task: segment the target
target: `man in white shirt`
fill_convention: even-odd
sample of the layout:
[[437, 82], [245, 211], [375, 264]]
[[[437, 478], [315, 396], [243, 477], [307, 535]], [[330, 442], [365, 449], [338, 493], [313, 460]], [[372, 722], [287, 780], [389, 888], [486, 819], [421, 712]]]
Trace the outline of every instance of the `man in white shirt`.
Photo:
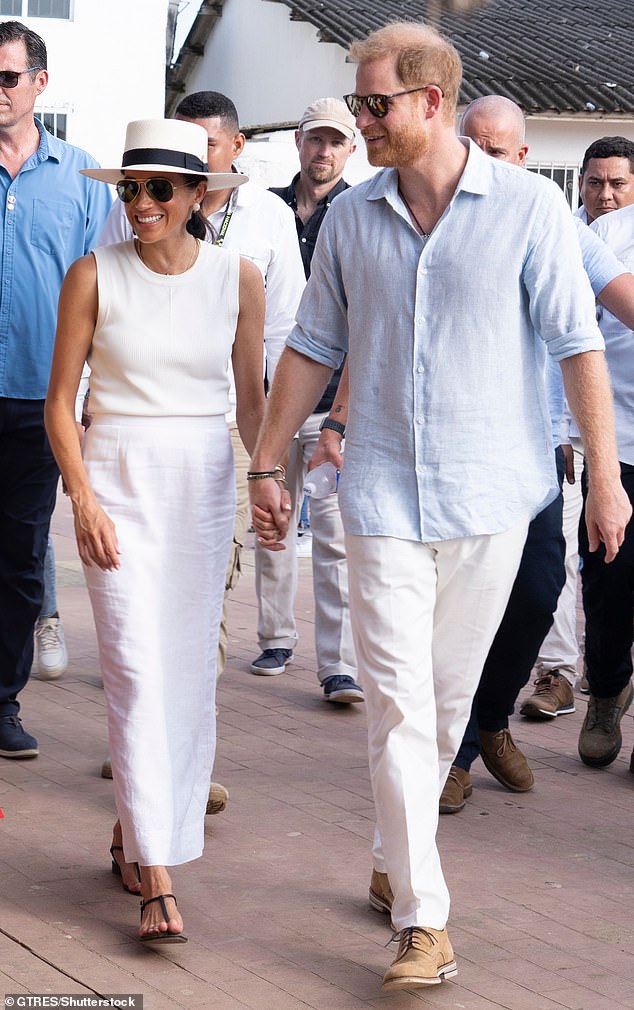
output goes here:
[[634, 198], [634, 142], [620, 136], [601, 138], [591, 144], [585, 152], [579, 179], [579, 191], [582, 204], [576, 212], [583, 222], [589, 225], [600, 216], [630, 204]]
[[[582, 761], [589, 766], [604, 767], [612, 763], [618, 755], [622, 744], [621, 721], [634, 696], [631, 678], [634, 611], [634, 526], [631, 519], [626, 528], [624, 542], [614, 563], [606, 566], [603, 562], [603, 551], [591, 552], [581, 523], [579, 548], [583, 563], [581, 574], [586, 627], [585, 644], [586, 673], [589, 687], [588, 709], [579, 737], [578, 750]], [[606, 354], [613, 390], [617, 441], [622, 483], [630, 499], [634, 502], [634, 332], [604, 308], [600, 316], [599, 325], [605, 340]], [[630, 272], [634, 272], [634, 188], [629, 206], [601, 216], [591, 227], [616, 254]], [[634, 754], [629, 767], [634, 771]]]

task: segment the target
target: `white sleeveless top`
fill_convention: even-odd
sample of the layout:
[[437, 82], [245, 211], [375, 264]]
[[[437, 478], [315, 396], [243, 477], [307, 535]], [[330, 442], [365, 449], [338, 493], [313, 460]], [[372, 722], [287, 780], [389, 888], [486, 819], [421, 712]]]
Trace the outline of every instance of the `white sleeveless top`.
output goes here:
[[97, 322], [88, 359], [92, 372], [90, 380], [90, 412], [95, 415], [106, 413], [142, 416], [191, 416], [224, 415], [229, 407], [228, 365], [236, 330], [239, 306], [239, 277], [240, 261], [238, 253], [201, 242], [196, 263], [182, 275], [162, 275], [149, 270], [139, 259], [133, 241], [94, 249], [97, 266], [99, 304]]

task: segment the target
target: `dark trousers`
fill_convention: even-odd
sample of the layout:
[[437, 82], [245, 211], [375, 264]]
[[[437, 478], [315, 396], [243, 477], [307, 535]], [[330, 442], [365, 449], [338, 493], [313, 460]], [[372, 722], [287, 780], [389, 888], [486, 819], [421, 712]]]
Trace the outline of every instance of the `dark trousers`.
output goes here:
[[[613, 562], [605, 564], [605, 549], [602, 544], [597, 551], [590, 553], [585, 522], [585, 502], [587, 491], [586, 474], [584, 469], [582, 480], [584, 504], [579, 533], [579, 552], [583, 562], [581, 573], [583, 603], [585, 618], [585, 655], [590, 692], [597, 698], [614, 698], [626, 686], [632, 675], [631, 649], [633, 642], [634, 600], [634, 519], [627, 524], [624, 542]], [[634, 466], [621, 463], [621, 482], [632, 504], [634, 502]]]
[[51, 515], [54, 507], [59, 473], [46, 436], [43, 418], [44, 400], [0, 399], [0, 715], [16, 714], [19, 710], [17, 696], [27, 682], [33, 658], [33, 629], [41, 608], [43, 593], [43, 567]]
[[[527, 682], [544, 638], [551, 626], [558, 599], [565, 581], [565, 542], [562, 531], [563, 495], [559, 496], [530, 522], [519, 568], [504, 615], [485, 662], [479, 686], [474, 699], [470, 719], [454, 763], [467, 771], [479, 753], [479, 729], [494, 732], [506, 728], [519, 692]], [[564, 464], [563, 452], [560, 447], [555, 451], [560, 488], [563, 482]]]

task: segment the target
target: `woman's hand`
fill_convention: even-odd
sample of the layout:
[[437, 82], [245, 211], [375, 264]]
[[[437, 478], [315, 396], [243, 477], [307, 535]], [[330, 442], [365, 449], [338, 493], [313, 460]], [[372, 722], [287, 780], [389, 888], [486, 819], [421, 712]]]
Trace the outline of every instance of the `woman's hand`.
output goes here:
[[292, 505], [290, 495], [287, 489], [274, 479], [266, 479], [261, 481], [253, 481], [250, 485], [250, 494], [253, 525], [260, 545], [272, 551], [285, 550], [285, 544], [281, 543], [288, 531], [289, 520], [292, 510]]
[[104, 571], [111, 571], [120, 568], [119, 547], [114, 524], [98, 503], [93, 493], [85, 494], [73, 500], [74, 526], [79, 553], [82, 561], [88, 566], [95, 564]]

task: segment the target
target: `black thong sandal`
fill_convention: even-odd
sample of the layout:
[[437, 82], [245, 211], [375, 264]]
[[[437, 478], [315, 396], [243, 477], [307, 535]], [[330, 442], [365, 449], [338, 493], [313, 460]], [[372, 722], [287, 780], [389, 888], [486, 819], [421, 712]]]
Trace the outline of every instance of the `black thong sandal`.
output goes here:
[[[158, 931], [137, 937], [141, 942], [152, 943], [184, 943], [188, 941], [188, 937], [183, 933], [175, 933], [167, 931]], [[166, 898], [172, 898], [176, 905], [176, 899], [174, 894], [163, 894], [140, 902], [141, 920], [146, 907], [153, 902], [160, 902], [165, 923], [169, 922], [169, 917], [165, 901]]]
[[[118, 877], [122, 878], [122, 871], [120, 866], [115, 857], [114, 853], [118, 851], [123, 852], [123, 847], [112, 844], [110, 848], [110, 852], [112, 861], [112, 873]], [[128, 893], [139, 897], [140, 892], [134, 891], [125, 884], [122, 879], [122, 888]], [[138, 881], [140, 884], [141, 880], [139, 864], [135, 861], [134, 865]]]

